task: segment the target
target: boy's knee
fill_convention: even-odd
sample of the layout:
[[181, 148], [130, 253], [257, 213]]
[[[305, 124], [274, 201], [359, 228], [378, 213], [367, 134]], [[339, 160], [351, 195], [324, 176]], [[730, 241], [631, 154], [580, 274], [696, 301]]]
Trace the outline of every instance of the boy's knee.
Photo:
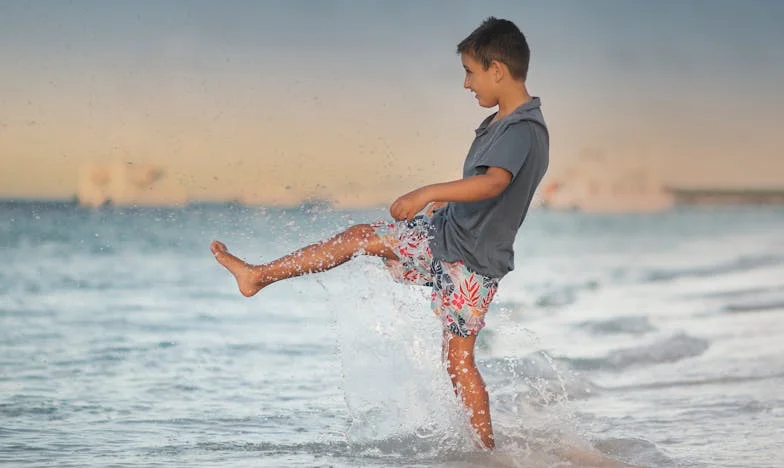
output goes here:
[[366, 236], [374, 232], [374, 231], [370, 224], [363, 223], [365, 224], [356, 224], [349, 227], [346, 231], [357, 235], [362, 235]]
[[357, 224], [346, 229], [342, 234], [347, 240], [355, 245], [358, 252], [376, 256], [382, 256], [391, 259], [396, 259], [394, 253], [385, 246], [373, 227], [369, 224]]
[[452, 352], [449, 352], [447, 358], [447, 369], [450, 375], [457, 375], [461, 373], [465, 373], [475, 367], [473, 357], [471, 354], [464, 351], [456, 351]]
[[354, 240], [361, 242], [367, 242], [372, 239], [373, 236], [375, 236], [375, 232], [373, 228], [368, 224], [358, 224], [350, 227], [344, 231], [344, 235]]

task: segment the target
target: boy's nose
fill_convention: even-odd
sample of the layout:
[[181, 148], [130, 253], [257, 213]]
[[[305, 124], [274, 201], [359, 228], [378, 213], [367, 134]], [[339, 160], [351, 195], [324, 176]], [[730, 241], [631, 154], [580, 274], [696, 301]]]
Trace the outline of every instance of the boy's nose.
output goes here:
[[464, 81], [464, 87], [465, 89], [469, 89], [470, 87], [470, 83], [468, 78], [465, 78]]

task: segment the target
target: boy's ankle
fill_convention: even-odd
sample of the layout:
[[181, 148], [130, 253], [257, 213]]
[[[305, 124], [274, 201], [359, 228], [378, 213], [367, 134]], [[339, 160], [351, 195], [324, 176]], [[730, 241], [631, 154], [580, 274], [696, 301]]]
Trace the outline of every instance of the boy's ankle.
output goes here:
[[252, 265], [252, 276], [254, 283], [262, 287], [264, 287], [282, 278], [278, 277], [276, 278], [274, 274], [267, 266], [262, 264], [263, 265]]

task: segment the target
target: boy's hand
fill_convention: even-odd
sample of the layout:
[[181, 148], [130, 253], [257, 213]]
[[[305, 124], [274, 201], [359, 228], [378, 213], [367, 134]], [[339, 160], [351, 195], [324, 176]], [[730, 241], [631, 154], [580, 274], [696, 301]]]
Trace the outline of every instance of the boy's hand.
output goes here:
[[412, 220], [430, 201], [426, 194], [421, 188], [408, 193], [398, 198], [390, 207], [390, 213], [393, 218], [398, 221], [405, 220]]

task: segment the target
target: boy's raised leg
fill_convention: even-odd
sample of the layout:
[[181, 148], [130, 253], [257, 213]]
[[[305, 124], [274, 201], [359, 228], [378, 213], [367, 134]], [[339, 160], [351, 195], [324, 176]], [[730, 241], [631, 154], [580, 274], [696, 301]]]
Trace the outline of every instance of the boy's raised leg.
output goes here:
[[445, 331], [444, 336], [444, 345], [448, 372], [456, 393], [470, 413], [470, 422], [481, 442], [483, 448], [492, 449], [495, 445], [490, 413], [488, 393], [481, 375], [476, 367], [474, 359], [474, 346], [477, 334], [462, 338]]
[[359, 253], [387, 258], [393, 260], [398, 259], [393, 251], [386, 247], [369, 224], [360, 224], [351, 227], [327, 240], [305, 247], [269, 263], [258, 265], [249, 264], [230, 253], [224, 244], [218, 241], [213, 241], [210, 248], [217, 261], [233, 274], [237, 281], [240, 292], [247, 297], [252, 296], [267, 285], [277, 281], [306, 274], [325, 271], [344, 263]]

